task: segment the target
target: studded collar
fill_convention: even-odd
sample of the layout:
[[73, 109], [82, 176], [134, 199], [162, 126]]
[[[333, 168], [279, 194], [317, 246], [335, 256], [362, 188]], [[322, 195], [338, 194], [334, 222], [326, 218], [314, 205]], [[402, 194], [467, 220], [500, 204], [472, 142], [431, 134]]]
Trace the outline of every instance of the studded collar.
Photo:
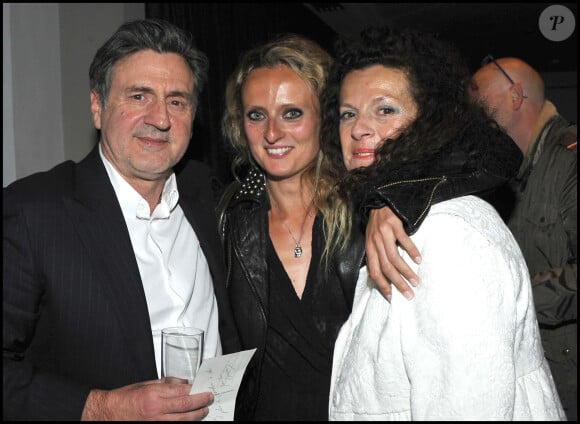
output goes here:
[[266, 185], [266, 180], [264, 174], [256, 168], [251, 168], [247, 175], [241, 183], [240, 187], [233, 199], [233, 203], [236, 203], [248, 201], [253, 201], [262, 204], [268, 202], [268, 199]]

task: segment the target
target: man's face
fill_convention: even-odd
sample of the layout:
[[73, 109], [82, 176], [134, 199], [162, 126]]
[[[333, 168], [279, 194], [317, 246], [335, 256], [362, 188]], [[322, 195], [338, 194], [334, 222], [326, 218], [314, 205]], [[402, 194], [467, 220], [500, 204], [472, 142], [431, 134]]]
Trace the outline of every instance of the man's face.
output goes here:
[[172, 53], [159, 53], [146, 49], [119, 60], [113, 69], [110, 91], [104, 107], [101, 106], [101, 100], [95, 92], [91, 92], [91, 110], [95, 127], [101, 130], [101, 141], [104, 155], [128, 182], [138, 184], [143, 181], [165, 180], [170, 173], [172, 168], [184, 155], [191, 137], [195, 107], [193, 103], [194, 79], [190, 68], [180, 55]]

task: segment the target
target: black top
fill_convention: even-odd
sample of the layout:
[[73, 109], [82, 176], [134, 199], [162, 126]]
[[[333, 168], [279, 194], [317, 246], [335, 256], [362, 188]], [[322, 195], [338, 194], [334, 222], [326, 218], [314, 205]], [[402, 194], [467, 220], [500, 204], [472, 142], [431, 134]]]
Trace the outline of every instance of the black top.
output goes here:
[[[267, 238], [270, 288], [268, 329], [266, 339], [266, 346], [261, 378], [261, 387], [255, 416], [256, 420], [327, 420], [330, 383], [334, 342], [341, 326], [348, 316], [349, 310], [345, 300], [335, 294], [339, 291], [330, 289], [330, 284], [339, 284], [337, 279], [329, 279], [327, 283], [317, 280], [319, 263], [315, 259], [311, 262], [302, 299], [298, 297], [270, 239]], [[312, 258], [320, 258], [323, 242], [319, 219], [317, 219], [313, 233]]]

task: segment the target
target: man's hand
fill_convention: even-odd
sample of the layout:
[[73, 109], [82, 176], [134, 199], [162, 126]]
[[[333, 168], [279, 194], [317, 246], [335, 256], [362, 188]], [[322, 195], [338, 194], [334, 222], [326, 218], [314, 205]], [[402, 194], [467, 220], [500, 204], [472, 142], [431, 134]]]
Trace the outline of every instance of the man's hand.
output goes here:
[[419, 265], [421, 258], [418, 249], [404, 230], [402, 222], [390, 208], [385, 207], [371, 210], [368, 224], [366, 230], [366, 249], [369, 274], [376, 283], [379, 289], [390, 303], [392, 293], [391, 282], [409, 300], [413, 298], [414, 293], [407, 281], [415, 288], [420, 280], [399, 254], [397, 247], [397, 241], [415, 262]]
[[132, 421], [153, 420], [178, 420], [197, 421], [203, 419], [209, 412], [208, 406], [213, 402], [213, 394], [209, 392], [188, 395], [192, 385], [186, 384], [171, 384], [164, 379], [148, 381], [134, 384], [110, 391], [92, 390], [87, 399], [82, 415], [81, 420], [128, 420]]

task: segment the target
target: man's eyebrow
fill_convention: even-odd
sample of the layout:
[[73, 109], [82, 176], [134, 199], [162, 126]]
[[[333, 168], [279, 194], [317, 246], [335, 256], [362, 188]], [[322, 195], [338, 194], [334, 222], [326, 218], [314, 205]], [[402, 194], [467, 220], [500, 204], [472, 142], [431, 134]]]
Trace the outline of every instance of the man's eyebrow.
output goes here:
[[181, 90], [177, 90], [169, 92], [167, 97], [181, 97], [189, 99], [193, 98], [193, 94], [189, 92], [179, 91]]
[[146, 86], [130, 86], [125, 89], [126, 92], [153, 92], [153, 91], [150, 87]]
[[[185, 91], [175, 90], [168, 93], [166, 97], [181, 97], [185, 99], [193, 99], [193, 94]], [[130, 86], [125, 91], [129, 93], [133, 92], [137, 92], [154, 93], [154, 91], [151, 87], [145, 86]]]

